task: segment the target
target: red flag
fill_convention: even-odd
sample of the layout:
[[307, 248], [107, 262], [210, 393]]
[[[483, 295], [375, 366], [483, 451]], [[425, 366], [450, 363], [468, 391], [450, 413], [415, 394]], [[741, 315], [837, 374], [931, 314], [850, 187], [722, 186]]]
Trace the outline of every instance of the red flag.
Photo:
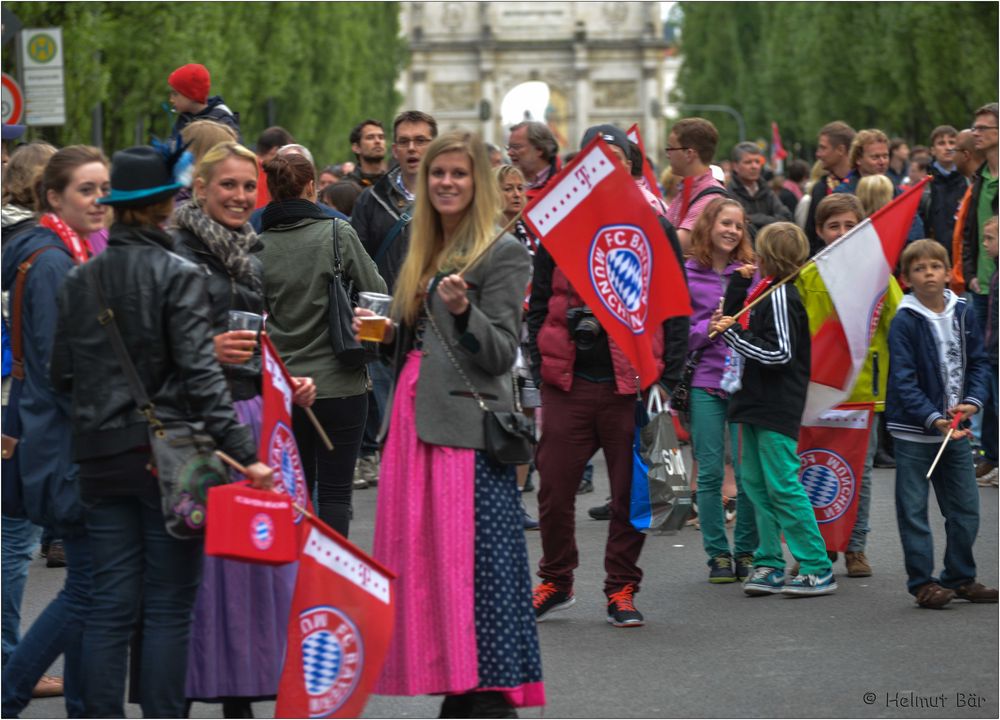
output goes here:
[[771, 150], [771, 161], [772, 167], [777, 168], [779, 162], [785, 159], [788, 154], [784, 148], [780, 136], [778, 126], [776, 122], [771, 122], [772, 133]]
[[[262, 420], [261, 438], [258, 444], [258, 460], [274, 470], [274, 488], [276, 492], [284, 492], [291, 496], [296, 505], [311, 511], [311, 504], [302, 463], [292, 430], [291, 414], [294, 383], [267, 334], [261, 334], [263, 415]], [[303, 512], [295, 509], [295, 521], [298, 526], [303, 522]]]
[[860, 485], [873, 417], [874, 403], [852, 403], [838, 406], [812, 421], [803, 421], [799, 434], [798, 453], [801, 461], [800, 478], [812, 504], [818, 525], [828, 550], [839, 552], [846, 551], [856, 519]]
[[644, 183], [649, 191], [662, 200], [662, 196], [652, 167], [646, 160], [646, 156], [644, 146], [637, 122], [631, 126], [627, 132], [628, 139], [638, 145], [643, 159], [643, 175]]
[[524, 219], [612, 339], [616, 342], [639, 373], [641, 388], [647, 388], [658, 379], [651, 334], [668, 317], [691, 314], [689, 295], [680, 266], [655, 214], [628, 173], [599, 136], [594, 138], [554, 180], [524, 209]]
[[288, 622], [286, 655], [278, 691], [275, 716], [285, 718], [360, 717], [373, 687], [381, 672], [391, 637], [394, 621], [393, 574], [325, 524], [307, 516], [305, 538], [301, 549], [296, 585]]

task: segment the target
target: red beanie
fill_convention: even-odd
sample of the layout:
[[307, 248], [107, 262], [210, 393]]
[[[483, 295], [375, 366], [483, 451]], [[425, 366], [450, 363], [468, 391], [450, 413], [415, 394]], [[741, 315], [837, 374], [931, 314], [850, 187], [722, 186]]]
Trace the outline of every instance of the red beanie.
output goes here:
[[173, 71], [168, 78], [168, 84], [180, 94], [199, 103], [206, 103], [210, 87], [210, 74], [206, 67], [200, 64], [187, 64]]

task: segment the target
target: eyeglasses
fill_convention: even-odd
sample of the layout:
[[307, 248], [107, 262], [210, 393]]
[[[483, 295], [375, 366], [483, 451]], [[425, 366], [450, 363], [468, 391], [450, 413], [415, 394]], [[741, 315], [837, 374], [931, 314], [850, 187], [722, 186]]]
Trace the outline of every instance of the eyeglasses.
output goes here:
[[505, 146], [508, 152], [511, 151], [519, 152], [528, 146], [524, 144], [513, 144]]
[[690, 149], [690, 147], [689, 146], [685, 146], [671, 147], [669, 146], [664, 148], [664, 152], [669, 152], [673, 151]]
[[422, 148], [429, 144], [432, 141], [431, 138], [421, 136], [414, 138], [397, 138], [394, 143], [397, 147], [406, 148], [410, 147], [411, 145], [417, 148]]
[[970, 130], [975, 133], [980, 133], [985, 132], [989, 130], [994, 130], [998, 129], [998, 126], [980, 125], [973, 125]]

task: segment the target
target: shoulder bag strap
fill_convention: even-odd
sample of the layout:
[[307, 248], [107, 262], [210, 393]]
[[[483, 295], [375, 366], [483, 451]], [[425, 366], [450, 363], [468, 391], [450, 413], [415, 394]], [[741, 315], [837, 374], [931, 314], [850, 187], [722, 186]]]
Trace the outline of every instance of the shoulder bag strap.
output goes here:
[[22, 320], [24, 287], [27, 279], [27, 275], [37, 258], [46, 251], [52, 249], [60, 249], [59, 246], [49, 245], [41, 248], [32, 253], [26, 260], [19, 265], [16, 278], [13, 303], [11, 311], [11, 347], [13, 363], [11, 373], [14, 378], [23, 381], [24, 377]]
[[98, 276], [97, 267], [91, 267], [88, 275], [91, 285], [98, 297], [99, 304], [102, 308], [97, 316], [98, 321], [106, 330], [115, 353], [119, 361], [129, 386], [130, 392], [139, 410], [146, 418], [150, 425], [155, 427], [163, 424], [154, 416], [154, 407], [148, 396], [125, 346], [115, 319], [113, 310], [107, 302]]
[[342, 259], [341, 257], [339, 243], [339, 232], [336, 217], [332, 221], [332, 233], [335, 264], [335, 271], [337, 275], [342, 277], [343, 271]]
[[379, 247], [373, 259], [376, 265], [382, 260], [396, 239], [402, 232], [412, 219], [411, 215], [404, 210], [394, 225], [386, 235]]

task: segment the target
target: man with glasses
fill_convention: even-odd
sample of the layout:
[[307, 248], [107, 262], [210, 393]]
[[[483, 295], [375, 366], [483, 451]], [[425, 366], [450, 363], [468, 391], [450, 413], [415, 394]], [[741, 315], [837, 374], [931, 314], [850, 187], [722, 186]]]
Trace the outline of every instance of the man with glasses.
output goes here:
[[715, 178], [710, 167], [719, 138], [717, 130], [711, 122], [702, 118], [683, 118], [673, 125], [668, 138], [668, 145], [665, 149], [674, 175], [683, 178], [678, 194], [668, 208], [666, 218], [676, 229], [684, 254], [690, 250], [690, 232], [705, 206], [719, 195], [730, 196], [722, 182]]
[[[408, 109], [394, 118], [392, 154], [398, 166], [384, 175], [358, 197], [351, 216], [351, 223], [365, 249], [375, 262], [391, 294], [408, 249], [410, 236], [409, 229], [420, 163], [427, 148], [438, 132], [437, 121], [427, 113]], [[374, 362], [369, 364], [373, 387], [368, 406], [369, 410], [361, 451], [354, 477], [354, 487], [360, 489], [377, 483], [378, 473], [377, 436], [392, 379], [389, 371], [382, 363]]]
[[558, 171], [558, 144], [551, 130], [543, 123], [535, 121], [525, 121], [511, 126], [508, 144], [506, 148], [511, 163], [519, 169], [525, 177], [527, 198], [529, 202], [537, 193]]

